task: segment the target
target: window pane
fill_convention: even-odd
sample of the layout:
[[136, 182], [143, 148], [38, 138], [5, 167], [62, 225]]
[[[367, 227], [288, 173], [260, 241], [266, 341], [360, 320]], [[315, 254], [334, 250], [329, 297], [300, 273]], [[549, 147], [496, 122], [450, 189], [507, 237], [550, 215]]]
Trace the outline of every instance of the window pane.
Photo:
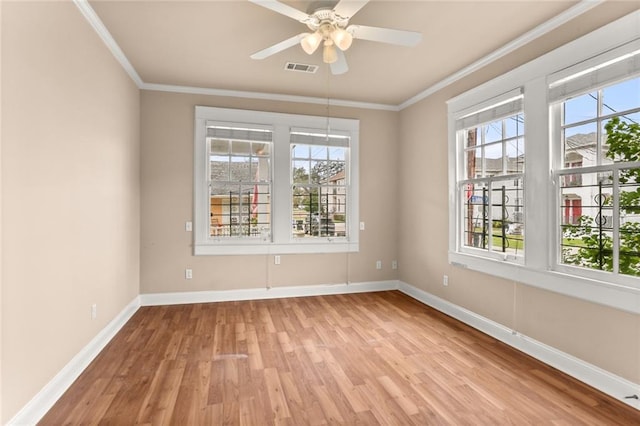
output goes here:
[[628, 124], [640, 124], [640, 112], [635, 112], [637, 113], [629, 113], [619, 116], [621, 120]]
[[294, 160], [292, 166], [292, 237], [297, 238], [322, 237], [346, 237], [347, 194], [346, 155], [347, 148], [337, 147], [316, 146], [310, 145], [308, 149], [311, 157], [311, 161]]
[[519, 138], [517, 139], [506, 141], [507, 168], [507, 173], [520, 173], [524, 172], [525, 159], [524, 148], [524, 138]]
[[292, 181], [295, 183], [300, 183], [305, 184], [309, 183], [310, 171], [309, 161], [294, 161], [292, 171]]
[[495, 121], [497, 122], [490, 123], [482, 127], [484, 132], [484, 143], [489, 143], [501, 140], [502, 138], [502, 121]]
[[524, 136], [524, 114], [519, 114], [514, 116], [510, 117], [505, 120], [505, 138], [513, 138], [519, 136]]
[[240, 141], [232, 141], [232, 146], [231, 150], [233, 155], [246, 155], [248, 156], [251, 152], [251, 144], [250, 142]]
[[624, 169], [620, 171], [619, 178], [619, 208], [618, 212], [620, 224], [618, 248], [619, 248], [619, 270], [620, 274], [639, 276], [640, 270], [640, 169]]
[[253, 152], [255, 156], [262, 157], [270, 157], [271, 151], [271, 149], [270, 144], [262, 143], [253, 143]]
[[332, 147], [330, 148], [329, 149], [329, 159], [332, 160], [336, 160], [345, 161], [346, 157], [345, 156], [346, 152], [346, 148], [336, 147]]
[[[475, 128], [464, 130], [462, 134], [465, 138], [464, 165], [466, 179], [477, 179], [482, 181], [461, 185], [459, 189], [463, 207], [461, 245], [511, 255], [524, 255], [524, 207], [523, 180], [521, 175], [524, 171], [525, 152], [524, 117], [522, 113], [489, 123], [480, 127], [481, 144], [475, 145]], [[502, 177], [500, 181], [489, 181], [493, 176], [503, 176], [508, 173], [520, 175], [509, 179]]]
[[312, 161], [311, 163], [310, 182], [317, 184], [321, 183], [325, 178], [325, 173], [327, 169], [326, 162], [322, 161]]
[[322, 146], [310, 146], [311, 156], [312, 159], [317, 159], [324, 160], [328, 158], [328, 151], [326, 147]]
[[567, 125], [596, 118], [598, 110], [597, 101], [597, 92], [593, 92], [581, 96], [570, 99], [564, 102], [564, 124]]
[[522, 207], [523, 191], [522, 179], [519, 178], [514, 180], [496, 181], [492, 183], [490, 201], [492, 224], [491, 222], [492, 251], [516, 255], [522, 255], [524, 252], [524, 235]]
[[484, 151], [485, 158], [484, 171], [484, 176], [486, 177], [503, 174], [503, 148], [502, 143], [490, 144], [492, 145], [485, 146]]
[[211, 174], [210, 179], [213, 181], [229, 181], [229, 156], [210, 156], [210, 168]]
[[576, 184], [566, 177], [561, 183], [561, 197], [560, 214], [562, 234], [561, 255], [561, 262], [584, 267], [608, 271], [613, 271], [613, 189], [611, 172], [604, 173], [587, 173], [579, 174], [580, 184]]
[[564, 131], [564, 146], [565, 164], [579, 163], [583, 166], [591, 166], [597, 164], [597, 145], [596, 122], [579, 126], [566, 128]]
[[241, 214], [240, 207], [242, 199], [240, 192], [241, 188], [237, 185], [225, 184], [214, 184], [211, 189], [210, 206], [211, 227], [210, 236], [238, 236], [240, 233], [240, 216]]
[[228, 154], [229, 152], [229, 141], [225, 140], [213, 139], [210, 144], [211, 146], [211, 153], [220, 154]]
[[310, 158], [310, 153], [309, 146], [307, 145], [292, 145], [292, 157], [295, 158], [306, 159]]
[[232, 156], [230, 165], [229, 163], [230, 173], [230, 180], [235, 181], [242, 181], [244, 182], [251, 181], [251, 169], [250, 165], [251, 159], [248, 157], [241, 157]]
[[[294, 186], [293, 195], [293, 236], [298, 238], [310, 236], [319, 236], [323, 237], [335, 235], [335, 225], [329, 213], [329, 199], [327, 190], [321, 190], [321, 187], [315, 186]], [[346, 202], [346, 194], [342, 199]]]
[[464, 198], [463, 209], [463, 233], [462, 244], [469, 247], [488, 249], [488, 238], [489, 234], [488, 223], [488, 204], [489, 200], [488, 191], [488, 185], [484, 183], [468, 184], [462, 188], [461, 192]]
[[269, 184], [257, 185], [246, 185], [216, 184], [211, 188], [210, 207], [211, 226], [210, 235], [216, 237], [236, 237], [243, 236], [268, 238], [270, 234], [270, 188]]
[[270, 235], [270, 144], [262, 142], [240, 141], [231, 141], [219, 139], [212, 139], [210, 143], [211, 150], [214, 154], [210, 156], [211, 181], [210, 186], [210, 237], [261, 237], [266, 240]]
[[465, 148], [470, 147], [472, 147], [480, 144], [480, 140], [479, 142], [477, 138], [478, 136], [478, 130], [477, 128], [473, 128], [465, 131], [464, 134], [465, 139], [464, 146]]
[[465, 153], [465, 164], [466, 178], [469, 179], [475, 178], [482, 177], [482, 148], [476, 148], [471, 150], [467, 150]]
[[633, 109], [640, 107], [640, 77], [623, 82], [603, 89], [602, 92], [603, 99], [602, 106], [602, 115], [608, 115], [614, 113], [618, 113]]
[[270, 179], [270, 158], [255, 157], [251, 157], [251, 169], [250, 174], [252, 181], [257, 182], [268, 182]]
[[[606, 163], [619, 162], [640, 161], [640, 131], [635, 127], [640, 121], [640, 112], [638, 113], [628, 114], [607, 120], [602, 123], [603, 145], [603, 155], [606, 159]], [[609, 146], [609, 141], [610, 133], [613, 138], [614, 146]]]

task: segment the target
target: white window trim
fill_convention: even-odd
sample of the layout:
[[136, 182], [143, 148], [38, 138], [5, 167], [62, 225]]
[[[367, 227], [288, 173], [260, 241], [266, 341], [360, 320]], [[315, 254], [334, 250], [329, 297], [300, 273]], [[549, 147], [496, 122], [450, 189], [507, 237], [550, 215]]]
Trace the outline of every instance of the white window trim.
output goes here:
[[[579, 276], [570, 274], [572, 268], [559, 267], [557, 260], [557, 229], [556, 222], [558, 203], [554, 179], [551, 173], [553, 158], [559, 158], [559, 153], [551, 152], [555, 145], [548, 142], [559, 132], [549, 107], [549, 83], [566, 69], [575, 69], [577, 63], [591, 64], [592, 58], [640, 39], [640, 10], [624, 17], [448, 101], [449, 210], [452, 214], [449, 226], [449, 263], [470, 269], [634, 313], [640, 313], [640, 279], [624, 277], [620, 280], [612, 280], [611, 275], [597, 271]], [[525, 262], [521, 265], [488, 258], [461, 251], [459, 238], [460, 210], [457, 188], [457, 180], [460, 164], [456, 136], [455, 119], [488, 105], [498, 96], [508, 93], [519, 88], [524, 88], [524, 108], [526, 140], [525, 177], [525, 233]], [[532, 232], [531, 229], [545, 229], [549, 232]]]
[[[495, 181], [512, 180], [526, 175], [526, 167], [524, 173], [498, 175], [482, 178], [465, 178], [466, 164], [464, 164], [464, 132], [472, 127], [478, 127], [493, 121], [517, 114], [523, 114], [522, 104], [523, 92], [521, 87], [504, 93], [460, 111], [457, 111], [450, 115], [455, 131], [456, 146], [455, 150], [456, 160], [456, 172], [455, 176], [457, 193], [455, 195], [457, 201], [455, 209], [456, 224], [460, 223], [464, 216], [464, 203], [460, 200], [461, 195], [460, 185], [473, 182], [482, 182], [492, 186]], [[520, 254], [501, 253], [490, 249], [492, 245], [492, 239], [489, 240], [488, 249], [476, 248], [464, 245], [461, 240], [464, 233], [464, 229], [460, 228], [456, 230], [456, 247], [459, 252], [485, 258], [512, 262], [520, 264], [524, 264], [524, 255]], [[489, 208], [489, 224], [493, 221], [491, 214], [493, 209]], [[527, 140], [526, 129], [523, 139]]]
[[[358, 167], [359, 151], [359, 120], [233, 109], [195, 106], [194, 156], [194, 189], [193, 234], [195, 255], [236, 255], [356, 252], [359, 248], [359, 171]], [[206, 123], [210, 121], [251, 124], [270, 127], [273, 131], [272, 181], [271, 230], [272, 235], [268, 240], [252, 239], [217, 239], [209, 237], [209, 190], [207, 184]], [[319, 237], [304, 239], [294, 239], [291, 233], [292, 208], [290, 194], [291, 187], [290, 180], [291, 154], [289, 133], [292, 128], [325, 129], [350, 136], [348, 173], [350, 182], [347, 191], [347, 237]]]

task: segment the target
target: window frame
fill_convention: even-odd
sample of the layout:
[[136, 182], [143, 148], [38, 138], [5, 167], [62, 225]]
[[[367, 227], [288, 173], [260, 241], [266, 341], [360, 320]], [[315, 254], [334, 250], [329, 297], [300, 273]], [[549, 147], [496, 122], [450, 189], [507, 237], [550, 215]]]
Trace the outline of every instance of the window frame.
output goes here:
[[[504, 128], [504, 120], [515, 115], [524, 116], [522, 88], [517, 88], [490, 99], [480, 104], [453, 114], [454, 125], [456, 129], [456, 146], [455, 151], [457, 168], [456, 173], [456, 225], [457, 229], [456, 248], [458, 252], [485, 258], [512, 262], [520, 264], [524, 264], [525, 254], [512, 254], [505, 252], [500, 252], [493, 249], [493, 226], [488, 226], [489, 230], [487, 247], [478, 248], [464, 244], [464, 236], [466, 232], [463, 223], [465, 217], [464, 210], [467, 205], [464, 201], [467, 185], [483, 184], [488, 186], [488, 215], [486, 219], [488, 223], [492, 224], [494, 219], [492, 215], [494, 205], [492, 201], [494, 183], [498, 182], [521, 179], [523, 183], [522, 193], [524, 196], [524, 178], [526, 174], [526, 167], [520, 173], [509, 173], [506, 167], [505, 154], [504, 150], [501, 158], [502, 162], [503, 173], [490, 176], [474, 177], [467, 176], [466, 156], [470, 150], [465, 145], [465, 136], [471, 128], [480, 129], [497, 121], [501, 121]], [[503, 138], [498, 141], [477, 144], [475, 149], [479, 148], [484, 151], [484, 147], [500, 143], [504, 147], [508, 139], [519, 139], [518, 135], [513, 138]], [[486, 171], [486, 158], [483, 152], [481, 170], [483, 176]], [[526, 143], [527, 137], [526, 128], [522, 136], [525, 144], [525, 160], [526, 158]], [[521, 203], [522, 210], [526, 211], [525, 203]], [[485, 140], [483, 135], [480, 140]]]
[[[580, 274], [559, 267], [557, 247], [560, 201], [553, 171], [562, 169], [564, 165], [560, 150], [560, 126], [551, 109], [551, 85], [555, 80], [611, 59], [613, 54], [619, 53], [618, 49], [634, 49], [633, 45], [640, 42], [640, 10], [626, 16], [447, 101], [448, 114], [449, 202], [450, 219], [448, 260], [452, 265], [469, 269], [630, 312], [640, 313], [640, 279], [631, 277], [619, 280], [606, 273]], [[522, 264], [489, 258], [461, 251], [459, 239], [460, 209], [456, 185], [462, 165], [459, 160], [455, 121], [466, 112], [495, 104], [496, 98], [518, 88], [523, 88], [526, 141], [525, 171], [524, 220], [528, 229], [545, 229], [549, 232], [527, 232], [526, 237], [526, 256]]]
[[[230, 185], [236, 185], [240, 187], [248, 184], [250, 186], [264, 186], [265, 182], [269, 187], [269, 197], [271, 197], [272, 189], [271, 189], [273, 169], [272, 146], [273, 148], [273, 136], [268, 142], [259, 138], [255, 139], [238, 139], [230, 137], [219, 137], [216, 139], [225, 140], [228, 142], [253, 143], [251, 144], [268, 143], [270, 147], [269, 152], [268, 181], [254, 181], [243, 184], [241, 180], [229, 179], [223, 183]], [[242, 123], [220, 122], [212, 120], [206, 120], [206, 127], [229, 127], [230, 133], [250, 126], [249, 133], [266, 131], [272, 134], [270, 126], [258, 125], [246, 123]], [[214, 241], [223, 241], [245, 239], [253, 244], [266, 243], [265, 237], [261, 235], [247, 235], [240, 233], [233, 235], [233, 229], [234, 225], [231, 221], [228, 225], [222, 225], [222, 228], [229, 227], [229, 235], [218, 235], [213, 237]], [[239, 154], [234, 155], [230, 146], [230, 151], [224, 156], [229, 157], [229, 171], [228, 175], [231, 179], [231, 164], [233, 164], [232, 158], [245, 158], [254, 159], [266, 158], [250, 153], [248, 156]], [[206, 177], [208, 182], [211, 175], [210, 162], [207, 163]], [[239, 208], [243, 209], [242, 203], [243, 195], [239, 191], [237, 197], [240, 203]], [[209, 155], [215, 155], [208, 150], [208, 145], [205, 140], [205, 146]], [[243, 216], [242, 211], [235, 212], [240, 219]], [[245, 226], [240, 220], [235, 227], [241, 227]], [[271, 215], [269, 212], [269, 228], [271, 228]], [[218, 179], [217, 183], [223, 182]], [[249, 212], [247, 207], [247, 218]], [[232, 203], [229, 202], [230, 209]], [[217, 157], [223, 156], [218, 154]], [[269, 208], [271, 204], [269, 201]]]
[[[201, 106], [195, 106], [194, 139], [194, 159], [193, 180], [194, 184], [193, 225], [193, 255], [237, 255], [358, 252], [359, 248], [359, 174], [358, 170], [359, 148], [359, 119], [350, 119], [292, 114]], [[207, 141], [206, 130], [208, 122], [222, 123], [269, 128], [273, 133], [271, 161], [271, 232], [269, 238], [216, 238], [210, 236], [209, 202]], [[348, 150], [347, 181], [347, 220], [345, 237], [328, 237], [294, 238], [292, 234], [291, 165], [290, 131], [301, 128], [324, 132], [328, 129], [333, 132], [350, 137]]]
[[[618, 214], [619, 186], [619, 174], [621, 170], [640, 167], [640, 162], [601, 162], [603, 137], [604, 133], [602, 124], [611, 118], [630, 113], [626, 110], [616, 113], [602, 114], [601, 102], [602, 90], [624, 81], [640, 78], [640, 72], [628, 74], [623, 80], [594, 85], [590, 87], [585, 93], [574, 95], [563, 100], [558, 100], [550, 105], [550, 113], [558, 129], [553, 132], [557, 135], [552, 142], [557, 145], [556, 150], [564, 150], [564, 138], [562, 134], [563, 129], [594, 123], [596, 131], [596, 164], [588, 166], [573, 167], [566, 167], [563, 152], [555, 161], [553, 169], [553, 179], [557, 194], [558, 209], [555, 213], [556, 219], [555, 225], [554, 270], [571, 275], [581, 276], [589, 279], [602, 280], [617, 284], [633, 287], [640, 287], [640, 276], [636, 276], [621, 274], [618, 269], [619, 263], [619, 249], [614, 246], [612, 256], [614, 265], [612, 271], [604, 271], [593, 268], [583, 267], [562, 262], [562, 247], [561, 242], [563, 238], [561, 213], [562, 203], [561, 180], [563, 176], [574, 174], [578, 175], [611, 172], [613, 177], [611, 187], [614, 200], [611, 206], [612, 227], [611, 231], [613, 242], [618, 241], [620, 222]], [[566, 100], [592, 92], [598, 92], [596, 116], [580, 122], [564, 124], [562, 118], [564, 114], [563, 105]], [[640, 112], [640, 103], [637, 107], [631, 109], [632, 113]]]

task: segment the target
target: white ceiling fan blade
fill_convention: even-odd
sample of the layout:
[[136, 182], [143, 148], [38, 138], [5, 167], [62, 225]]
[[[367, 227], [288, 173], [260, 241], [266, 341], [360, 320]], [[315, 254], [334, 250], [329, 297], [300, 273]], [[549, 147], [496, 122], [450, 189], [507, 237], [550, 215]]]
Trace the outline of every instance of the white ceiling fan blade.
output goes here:
[[289, 17], [298, 21], [303, 22], [309, 18], [309, 15], [299, 10], [278, 1], [274, 0], [248, 0], [253, 3], [271, 10], [278, 13]]
[[350, 25], [347, 29], [348, 32], [352, 34], [353, 38], [406, 46], [415, 46], [422, 38], [422, 34], [418, 32], [407, 31], [382, 28], [359, 25]]
[[334, 7], [334, 12], [342, 18], [349, 19], [354, 16], [357, 12], [369, 2], [369, 0], [342, 0]]
[[348, 70], [348, 66], [344, 52], [340, 49], [336, 49], [337, 58], [338, 58], [336, 62], [330, 64], [331, 71], [333, 75], [338, 75], [346, 73]]
[[267, 48], [255, 53], [250, 56], [253, 59], [263, 59], [277, 53], [287, 49], [299, 43], [302, 38], [307, 34], [301, 33]]

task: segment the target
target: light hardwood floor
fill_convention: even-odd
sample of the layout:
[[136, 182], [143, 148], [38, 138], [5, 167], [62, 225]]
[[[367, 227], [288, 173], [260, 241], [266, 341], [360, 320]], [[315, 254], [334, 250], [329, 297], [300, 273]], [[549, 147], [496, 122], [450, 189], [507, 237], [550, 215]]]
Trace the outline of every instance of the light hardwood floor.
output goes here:
[[341, 424], [386, 425], [540, 425], [640, 425], [639, 412], [487, 336], [396, 291], [375, 293], [141, 308], [40, 422], [44, 425], [80, 424], [273, 425]]

